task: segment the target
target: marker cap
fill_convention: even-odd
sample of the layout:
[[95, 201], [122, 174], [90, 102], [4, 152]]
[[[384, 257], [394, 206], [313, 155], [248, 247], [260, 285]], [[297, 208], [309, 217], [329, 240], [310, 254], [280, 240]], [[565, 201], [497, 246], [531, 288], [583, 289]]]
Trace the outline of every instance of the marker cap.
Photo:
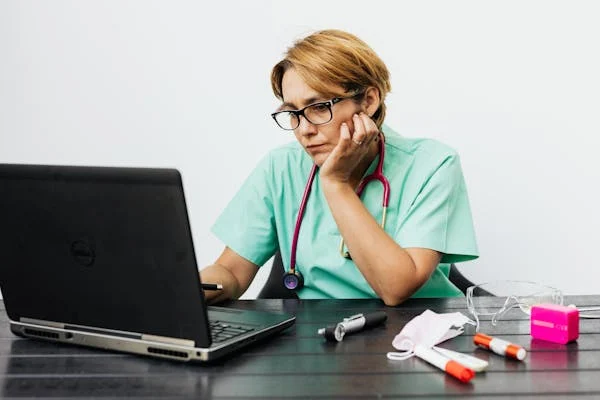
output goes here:
[[467, 382], [471, 380], [475, 376], [475, 372], [461, 364], [453, 360], [451, 360], [446, 363], [445, 371], [449, 374], [455, 377], [463, 382]]

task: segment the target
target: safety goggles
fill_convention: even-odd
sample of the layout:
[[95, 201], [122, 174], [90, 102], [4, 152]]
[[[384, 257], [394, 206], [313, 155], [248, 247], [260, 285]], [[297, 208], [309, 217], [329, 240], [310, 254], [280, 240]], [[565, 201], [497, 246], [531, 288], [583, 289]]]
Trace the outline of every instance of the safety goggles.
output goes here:
[[[526, 281], [503, 280], [485, 283], [469, 287], [466, 292], [468, 310], [472, 315], [476, 323], [476, 330], [479, 331], [480, 319], [491, 319], [491, 324], [495, 326], [500, 318], [513, 309], [519, 309], [523, 312], [529, 315], [531, 311], [532, 306], [540, 304], [563, 304], [563, 294], [559, 289], [534, 282]], [[502, 299], [499, 306], [498, 298]]]

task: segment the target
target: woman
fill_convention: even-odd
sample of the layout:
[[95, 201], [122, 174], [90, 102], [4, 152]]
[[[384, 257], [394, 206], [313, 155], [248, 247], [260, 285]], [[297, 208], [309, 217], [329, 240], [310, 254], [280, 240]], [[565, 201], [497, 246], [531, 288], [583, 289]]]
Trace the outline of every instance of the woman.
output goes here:
[[[388, 305], [397, 305], [412, 296], [430, 297], [457, 296], [462, 294], [447, 278], [449, 264], [476, 258], [478, 254], [467, 195], [458, 155], [450, 148], [436, 141], [401, 137], [383, 125], [386, 109], [384, 100], [391, 87], [387, 67], [367, 44], [348, 32], [325, 30], [313, 34], [295, 43], [272, 71], [271, 82], [274, 93], [283, 103], [272, 116], [280, 127], [293, 133], [298, 141], [271, 151], [259, 164], [213, 226], [213, 231], [227, 246], [214, 264], [201, 271], [202, 282], [222, 283], [224, 291], [205, 293], [212, 302], [238, 297], [247, 289], [260, 267], [279, 249], [288, 272], [286, 286], [296, 287], [299, 298], [380, 298]], [[364, 179], [381, 167], [389, 183], [389, 204], [385, 213], [382, 202], [387, 196], [383, 184], [371, 180], [360, 197], [355, 191]]]

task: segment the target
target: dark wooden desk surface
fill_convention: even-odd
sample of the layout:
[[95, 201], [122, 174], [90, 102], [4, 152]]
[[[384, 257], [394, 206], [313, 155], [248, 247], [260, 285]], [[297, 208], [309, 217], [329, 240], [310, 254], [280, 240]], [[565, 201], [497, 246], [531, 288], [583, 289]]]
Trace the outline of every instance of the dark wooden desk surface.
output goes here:
[[[529, 335], [529, 322], [526, 315], [516, 310], [496, 327], [485, 332], [524, 346], [529, 352], [524, 362], [513, 361], [476, 348], [472, 343], [473, 329], [469, 326], [464, 334], [445, 343], [443, 347], [477, 355], [491, 362], [488, 371], [477, 375], [469, 384], [464, 384], [416, 358], [405, 361], [389, 361], [385, 353], [394, 350], [391, 344], [394, 337], [409, 320], [428, 308], [437, 312], [460, 311], [468, 315], [464, 299], [433, 299], [428, 300], [412, 300], [396, 308], [385, 308], [381, 302], [368, 300], [321, 301], [270, 300], [240, 301], [233, 303], [236, 307], [290, 311], [297, 314], [297, 324], [273, 340], [254, 345], [238, 355], [211, 365], [184, 364], [137, 356], [17, 338], [10, 332], [4, 306], [0, 303], [0, 391], [2, 398], [136, 398], [140, 399], [199, 398], [235, 399], [242, 398], [438, 398], [443, 396], [503, 399], [528, 397], [549, 398], [600, 398], [600, 320], [581, 320], [579, 341], [566, 345], [561, 345], [533, 340]], [[389, 316], [387, 325], [346, 337], [340, 344], [329, 344], [316, 334], [318, 328], [333, 323], [342, 317], [383, 308]], [[567, 297], [566, 303], [600, 306], [600, 296]]]

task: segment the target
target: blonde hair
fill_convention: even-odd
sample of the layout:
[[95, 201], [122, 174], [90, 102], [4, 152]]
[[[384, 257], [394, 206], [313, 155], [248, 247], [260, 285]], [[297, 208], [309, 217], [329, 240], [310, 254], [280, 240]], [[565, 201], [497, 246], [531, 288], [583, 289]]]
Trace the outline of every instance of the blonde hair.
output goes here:
[[[369, 87], [375, 87], [379, 90], [380, 106], [372, 117], [379, 128], [382, 124], [386, 115], [385, 96], [391, 89], [387, 67], [374, 51], [364, 41], [349, 33], [338, 30], [321, 30], [297, 41], [287, 51], [284, 58], [273, 67], [271, 74], [271, 83], [273, 91], [276, 97], [283, 101], [282, 86], [283, 75], [289, 69], [294, 68], [308, 86], [323, 95], [333, 97], [364, 92]], [[339, 87], [343, 88], [347, 93], [339, 93]]]

